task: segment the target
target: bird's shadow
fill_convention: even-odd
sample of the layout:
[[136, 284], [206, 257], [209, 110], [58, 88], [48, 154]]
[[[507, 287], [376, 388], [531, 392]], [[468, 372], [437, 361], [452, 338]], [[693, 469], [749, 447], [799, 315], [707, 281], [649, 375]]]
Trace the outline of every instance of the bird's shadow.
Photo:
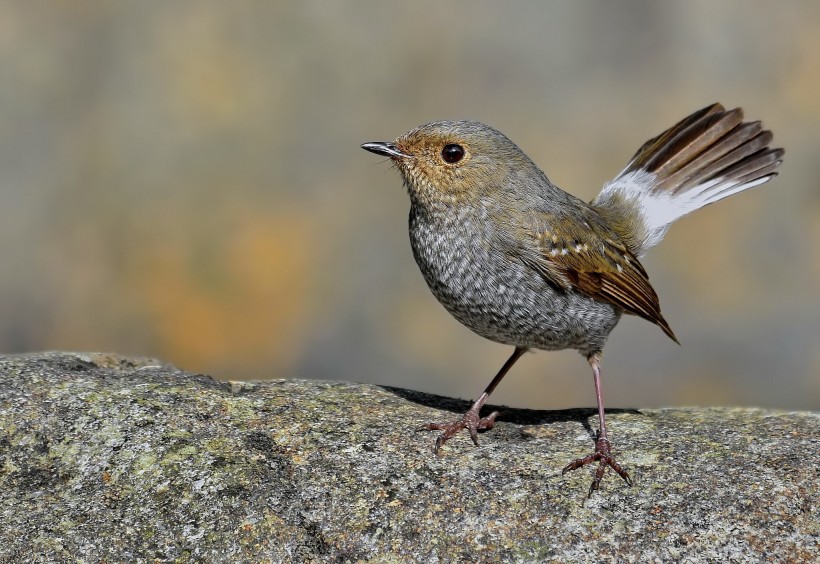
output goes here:
[[[592, 439], [596, 439], [596, 430], [590, 425], [590, 418], [597, 414], [597, 408], [575, 408], [556, 410], [537, 410], [487, 404], [482, 408], [482, 416], [497, 410], [500, 414], [497, 421], [502, 422], [507, 422], [517, 425], [540, 425], [571, 421], [580, 423]], [[453, 412], [455, 420], [470, 408], [472, 401], [459, 399], [389, 386], [378, 386], [383, 389], [406, 400], [426, 407]], [[640, 414], [640, 410], [633, 408], [607, 408], [606, 413], [611, 415], [621, 413]]]

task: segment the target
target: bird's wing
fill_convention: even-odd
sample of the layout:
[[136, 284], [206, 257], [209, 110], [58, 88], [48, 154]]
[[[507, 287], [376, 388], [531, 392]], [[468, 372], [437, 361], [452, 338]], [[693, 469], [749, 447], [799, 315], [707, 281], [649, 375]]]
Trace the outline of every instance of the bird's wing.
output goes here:
[[600, 217], [593, 211], [578, 210], [586, 217], [580, 221], [563, 218], [553, 214], [540, 212], [526, 229], [530, 236], [528, 243], [519, 256], [526, 263], [537, 270], [549, 281], [561, 289], [578, 291], [597, 300], [609, 303], [656, 324], [671, 338], [677, 342], [675, 335], [661, 313], [658, 296], [650, 284], [647, 273], [637, 258], [617, 236], [601, 222]]

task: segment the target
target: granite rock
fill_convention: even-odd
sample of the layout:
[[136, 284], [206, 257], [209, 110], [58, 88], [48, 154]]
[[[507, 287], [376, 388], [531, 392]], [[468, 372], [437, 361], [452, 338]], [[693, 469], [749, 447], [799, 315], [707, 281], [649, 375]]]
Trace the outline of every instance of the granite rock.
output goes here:
[[0, 562], [291, 561], [584, 561], [588, 560], [809, 561], [820, 555], [820, 414], [744, 409], [644, 409], [608, 411], [608, 420], [616, 454], [636, 481], [632, 488], [609, 472], [600, 491], [586, 499], [591, 467], [561, 476], [562, 465], [592, 449], [595, 409], [539, 411], [505, 408], [496, 428], [482, 435], [477, 449], [465, 434], [449, 441], [438, 457], [431, 452], [433, 434], [419, 430], [427, 421], [451, 418], [468, 407], [468, 402], [388, 387], [327, 381], [281, 380], [247, 383], [219, 382], [205, 375], [188, 373], [159, 361], [95, 353], [43, 353], [0, 358]]

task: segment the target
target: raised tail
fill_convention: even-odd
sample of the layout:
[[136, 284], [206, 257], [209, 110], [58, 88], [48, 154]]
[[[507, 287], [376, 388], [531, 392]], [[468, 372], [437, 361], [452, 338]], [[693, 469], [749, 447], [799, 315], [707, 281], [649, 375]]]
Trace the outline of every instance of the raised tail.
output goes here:
[[660, 241], [671, 223], [692, 211], [768, 181], [777, 175], [776, 170], [782, 161], [785, 150], [769, 148], [773, 133], [764, 129], [759, 121], [744, 122], [742, 109], [725, 110], [723, 106], [716, 103], [692, 114], [658, 136], [648, 141], [638, 150], [624, 170], [606, 186], [592, 204], [613, 226], [633, 253], [638, 256]]

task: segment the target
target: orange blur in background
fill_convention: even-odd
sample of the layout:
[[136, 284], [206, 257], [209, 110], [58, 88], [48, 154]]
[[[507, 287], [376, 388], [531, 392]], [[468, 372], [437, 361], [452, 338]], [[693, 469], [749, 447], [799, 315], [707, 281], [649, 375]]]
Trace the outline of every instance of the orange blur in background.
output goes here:
[[[285, 6], [212, 2], [51, 4], [7, 3], [0, 7], [0, 192], [0, 351], [97, 350], [151, 356], [224, 379], [316, 378], [373, 382], [468, 398], [477, 395], [511, 351], [474, 335], [451, 318], [429, 293], [413, 260], [406, 235], [409, 202], [395, 170], [358, 147], [364, 141], [389, 140], [421, 123], [439, 119], [477, 119], [507, 133], [559, 186], [589, 201], [644, 141], [694, 110], [717, 100], [764, 122], [787, 153], [779, 179], [682, 219], [644, 260], [668, 320], [684, 346], [673, 345], [654, 325], [625, 317], [608, 342], [603, 374], [608, 407], [713, 404], [820, 410], [820, 14], [820, 4], [808, 1], [777, 4], [761, 1], [719, 3], [497, 3], [450, 2], [445, 5], [299, 2]], [[594, 405], [587, 365], [575, 352], [541, 353], [523, 358], [493, 396], [493, 402], [543, 409]]]

